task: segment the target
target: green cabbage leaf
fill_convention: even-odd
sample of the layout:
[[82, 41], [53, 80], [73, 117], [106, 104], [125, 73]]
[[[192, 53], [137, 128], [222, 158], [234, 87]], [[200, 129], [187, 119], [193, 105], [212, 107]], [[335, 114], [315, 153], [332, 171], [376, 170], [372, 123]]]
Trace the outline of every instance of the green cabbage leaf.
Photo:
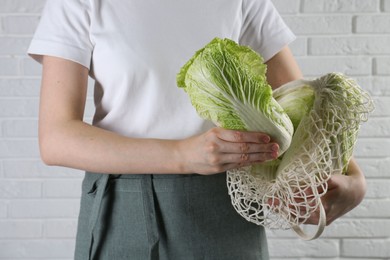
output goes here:
[[[300, 79], [287, 83], [273, 91], [266, 79], [266, 66], [259, 55], [248, 47], [242, 46], [228, 39], [215, 38], [191, 58], [182, 68], [177, 77], [178, 86], [187, 92], [193, 105], [201, 117], [212, 121], [218, 126], [229, 129], [263, 132], [268, 134], [280, 147], [279, 159], [268, 162], [227, 171], [227, 184], [232, 203], [237, 212], [248, 221], [270, 228], [283, 229], [292, 228], [305, 239], [312, 239], [318, 237], [324, 229], [326, 218], [320, 198], [327, 192], [327, 183], [332, 174], [345, 174], [358, 136], [360, 125], [368, 119], [368, 115], [374, 108], [371, 97], [352, 79], [340, 73], [329, 73], [313, 80]], [[312, 238], [307, 236], [297, 227], [319, 209], [321, 213], [318, 230]]]
[[266, 79], [266, 67], [261, 56], [248, 47], [239, 45], [232, 40], [216, 38], [200, 50], [183, 66], [177, 77], [178, 86], [184, 89], [188, 94], [194, 107], [202, 118], [213, 121], [216, 125], [228, 129], [263, 132], [269, 134], [272, 139], [279, 144], [279, 154], [281, 155], [290, 145], [293, 133], [293, 125], [289, 117], [278, 103], [272, 96], [272, 89]]

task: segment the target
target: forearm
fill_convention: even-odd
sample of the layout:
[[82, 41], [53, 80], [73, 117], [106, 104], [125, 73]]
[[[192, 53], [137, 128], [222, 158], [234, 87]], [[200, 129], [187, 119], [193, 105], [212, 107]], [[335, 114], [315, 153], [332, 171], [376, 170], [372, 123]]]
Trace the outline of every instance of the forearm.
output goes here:
[[128, 174], [135, 173], [139, 174], [148, 173], [182, 173], [183, 169], [177, 148], [179, 141], [170, 140], [142, 139], [129, 138], [92, 126], [80, 121], [75, 120], [68, 122], [50, 126], [50, 129], [40, 129], [40, 146], [42, 159], [49, 165], [56, 165], [79, 169], [93, 172], [106, 173]]
[[[365, 177], [354, 159], [352, 158], [348, 166], [348, 170], [346, 175], [342, 174], [335, 174], [329, 179], [327, 192], [321, 199], [326, 212], [327, 220], [327, 225], [331, 224], [335, 220], [347, 213], [360, 204], [364, 197], [366, 190], [366, 184]], [[308, 224], [318, 224], [318, 214], [313, 214], [307, 221]]]
[[39, 127], [39, 139], [41, 155], [46, 164], [62, 166], [100, 173], [135, 174], [152, 173], [188, 173], [213, 174], [226, 171], [226, 170], [274, 159], [278, 156], [278, 145], [269, 141], [270, 137], [262, 133], [241, 132], [217, 128], [211, 129], [205, 133], [181, 140], [141, 139], [130, 138], [86, 124], [82, 121], [87, 93], [88, 69], [77, 63], [56, 57], [43, 56], [43, 72], [40, 104]]
[[48, 56], [43, 56], [43, 72], [40, 103], [39, 126], [39, 140], [42, 159], [49, 165], [59, 165], [93, 172], [108, 173], [176, 173], [181, 171], [181, 165], [177, 164], [182, 160], [177, 159], [176, 147], [177, 141], [138, 139], [128, 138], [87, 124], [82, 121], [87, 93], [88, 69], [77, 63], [59, 58]]

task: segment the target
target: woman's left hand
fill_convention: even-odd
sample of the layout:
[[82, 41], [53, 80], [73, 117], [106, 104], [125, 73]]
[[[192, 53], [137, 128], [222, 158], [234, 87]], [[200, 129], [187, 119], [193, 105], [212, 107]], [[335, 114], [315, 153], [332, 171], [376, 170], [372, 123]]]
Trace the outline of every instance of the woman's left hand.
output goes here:
[[[366, 192], [366, 181], [362, 172], [354, 159], [352, 158], [349, 163], [348, 170], [346, 175], [332, 175], [328, 182], [328, 189], [325, 195], [321, 198], [326, 214], [326, 224], [328, 225], [354, 208], [362, 201]], [[319, 218], [319, 210], [318, 210], [312, 214], [310, 218], [305, 221], [305, 224], [318, 224]]]

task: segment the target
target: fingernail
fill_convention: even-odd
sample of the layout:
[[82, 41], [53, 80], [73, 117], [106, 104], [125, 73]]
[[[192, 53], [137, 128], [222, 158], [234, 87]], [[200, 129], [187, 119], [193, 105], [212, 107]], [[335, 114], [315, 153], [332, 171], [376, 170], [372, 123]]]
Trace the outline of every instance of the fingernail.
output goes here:
[[274, 144], [271, 146], [271, 150], [276, 152], [280, 149], [279, 148], [278, 144]]
[[264, 143], [269, 143], [270, 141], [270, 137], [268, 136], [264, 136], [262, 139]]
[[273, 160], [274, 159], [278, 158], [278, 152], [274, 152], [276, 151], [269, 153], [269, 158]]

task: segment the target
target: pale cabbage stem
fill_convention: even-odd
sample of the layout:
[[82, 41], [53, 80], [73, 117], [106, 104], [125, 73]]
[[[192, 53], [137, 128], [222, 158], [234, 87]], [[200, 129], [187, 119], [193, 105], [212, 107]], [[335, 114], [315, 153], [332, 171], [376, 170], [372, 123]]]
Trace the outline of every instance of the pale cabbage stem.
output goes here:
[[[222, 69], [212, 59], [212, 63], [219, 72], [225, 83], [229, 88], [230, 95], [225, 92], [218, 92], [221, 94], [234, 106], [235, 110], [246, 126], [248, 131], [260, 131], [268, 134], [273, 138], [278, 137], [278, 142], [279, 146], [279, 155], [283, 154], [285, 150], [289, 147], [291, 138], [293, 131], [292, 126], [287, 131], [285, 127], [287, 127], [291, 125], [291, 121], [288, 116], [280, 113], [278, 113], [278, 118], [282, 120], [282, 124], [284, 127], [282, 127], [278, 124], [276, 124], [259, 109], [254, 108], [254, 106], [247, 105], [240, 102], [240, 99], [237, 98], [233, 90], [233, 87], [227, 79], [224, 74]], [[217, 92], [220, 88], [216, 87], [211, 81], [204, 77]]]
[[[217, 125], [231, 129], [264, 132], [280, 145], [279, 158], [270, 162], [235, 169], [227, 171], [227, 185], [232, 204], [238, 214], [250, 222], [273, 229], [292, 229], [304, 240], [315, 239], [321, 235], [326, 225], [326, 214], [320, 198], [328, 191], [327, 182], [332, 175], [345, 172], [355, 144], [361, 122], [366, 121], [369, 113], [373, 111], [373, 103], [369, 95], [355, 81], [340, 73], [330, 73], [313, 80], [300, 79], [283, 85], [272, 92], [268, 85], [264, 72], [266, 68], [260, 56], [248, 47], [240, 46], [232, 40], [215, 38], [195, 55], [182, 69], [178, 75], [179, 86], [185, 89], [198, 113], [204, 118], [211, 120]], [[320, 212], [316, 233], [309, 235], [300, 227], [316, 210]], [[259, 78], [251, 73], [260, 73]]]

